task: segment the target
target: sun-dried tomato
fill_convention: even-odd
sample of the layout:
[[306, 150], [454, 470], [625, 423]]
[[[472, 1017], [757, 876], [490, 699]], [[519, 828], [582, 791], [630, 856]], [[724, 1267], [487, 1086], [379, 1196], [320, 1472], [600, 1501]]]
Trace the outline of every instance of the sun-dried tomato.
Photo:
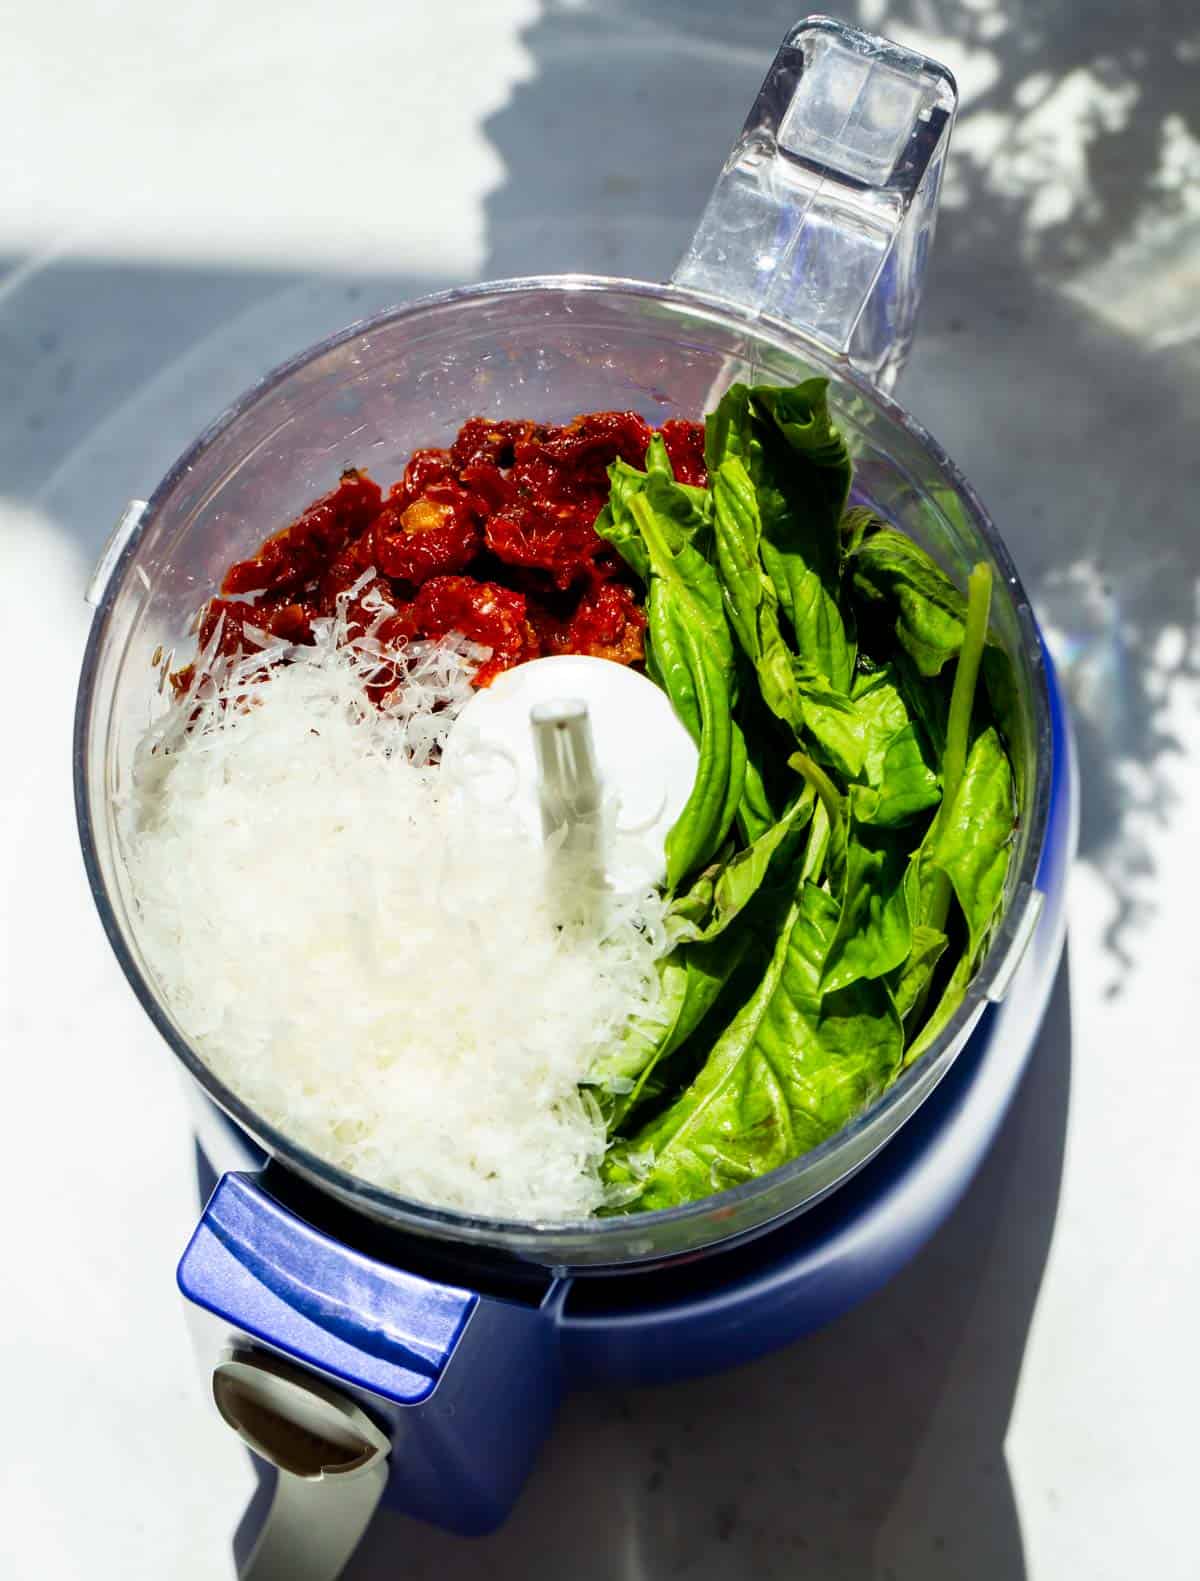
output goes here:
[[[313, 642], [312, 620], [321, 613], [312, 601], [296, 601], [285, 596], [257, 604], [215, 597], [201, 611], [197, 633], [197, 647], [204, 655], [216, 638], [211, 659], [252, 656], [272, 640], [307, 646]], [[180, 697], [186, 693], [196, 676], [196, 664], [192, 663], [168, 676], [175, 694]], [[269, 670], [265, 667], [246, 680], [265, 677]]]
[[231, 565], [221, 585], [222, 594], [294, 591], [314, 582], [343, 546], [362, 532], [381, 507], [381, 492], [377, 484], [354, 468], [344, 472], [338, 488], [309, 506], [292, 524], [264, 542], [254, 556]]
[[322, 614], [332, 616], [336, 610], [337, 599], [361, 580], [364, 572], [375, 569], [371, 557], [372, 545], [370, 533], [368, 532], [349, 544], [329, 563], [320, 576], [317, 588], [317, 602]]
[[537, 457], [568, 469], [577, 477], [606, 483], [607, 468], [618, 456], [632, 466], [643, 466], [652, 431], [648, 423], [635, 412], [607, 411], [579, 416], [560, 428], [546, 430], [537, 447]]
[[677, 482], [698, 487], [708, 487], [708, 476], [704, 452], [705, 430], [703, 424], [679, 419], [670, 419], [663, 423], [659, 430]]
[[[347, 638], [353, 640], [366, 634], [386, 613], [395, 611], [398, 602], [392, 584], [385, 578], [374, 574], [364, 583], [362, 569], [358, 569], [336, 591], [331, 572], [322, 585], [323, 591], [328, 586], [328, 596], [322, 605], [322, 612], [328, 616], [340, 613], [344, 620]], [[353, 597], [345, 598], [353, 590]]]
[[606, 547], [594, 532], [594, 521], [609, 497], [608, 468], [618, 456], [633, 465], [643, 465], [651, 431], [643, 419], [631, 411], [587, 414], [562, 427], [546, 429], [518, 440], [514, 447], [514, 461], [508, 479], [512, 492], [511, 502], [490, 517], [485, 530], [488, 549], [508, 565], [547, 570], [557, 588], [564, 589], [589, 576], [590, 568]]
[[250, 623], [258, 625], [274, 638], [300, 645], [307, 645], [313, 642], [312, 621], [320, 614], [316, 604], [310, 600], [290, 600], [271, 605], [258, 604], [250, 613], [261, 618], [257, 621], [252, 619]]
[[598, 541], [593, 531], [596, 512], [567, 505], [548, 508], [524, 501], [500, 511], [489, 518], [486, 529], [486, 545], [498, 559], [510, 566], [545, 570], [558, 588], [565, 589], [586, 575], [596, 554]]
[[456, 483], [432, 484], [426, 492], [408, 504], [398, 501], [386, 505], [370, 527], [370, 561], [384, 575], [417, 587], [433, 576], [459, 572], [467, 568], [484, 542], [479, 523], [482, 514], [473, 496]]
[[475, 687], [487, 686], [500, 672], [541, 654], [537, 636], [527, 617], [525, 597], [493, 582], [481, 582], [465, 576], [442, 576], [427, 581], [407, 610], [420, 636], [437, 637], [453, 631], [492, 650], [491, 657], [481, 665], [474, 677]]
[[[224, 594], [247, 594], [248, 602], [216, 597], [202, 612], [201, 650], [220, 628], [220, 654], [252, 653], [265, 636], [300, 643], [311, 641], [313, 619], [341, 615], [351, 639], [370, 631], [384, 651], [455, 630], [493, 651], [475, 678], [483, 686], [504, 669], [545, 652], [586, 653], [628, 664], [642, 660], [645, 621], [618, 555], [594, 531], [594, 521], [609, 498], [608, 469], [617, 458], [642, 467], [652, 429], [634, 412], [589, 413], [560, 426], [476, 417], [464, 423], [451, 446], [418, 448], [384, 501], [377, 485], [355, 468], [344, 473], [339, 486], [262, 544], [256, 554], [231, 566], [221, 586]], [[661, 430], [678, 479], [691, 485], [705, 482], [702, 425], [673, 420]], [[384, 660], [370, 694], [381, 697], [401, 671]], [[170, 679], [181, 692], [195, 673], [191, 666]]]
[[254, 603], [213, 598], [205, 607], [200, 620], [197, 639], [199, 649], [203, 653], [216, 637], [215, 655], [231, 657], [241, 653], [252, 653], [263, 646], [261, 635], [299, 644], [312, 642], [311, 622], [320, 612], [313, 602], [280, 599]]
[[472, 461], [462, 468], [459, 477], [461, 484], [468, 490], [475, 501], [481, 517], [485, 517], [508, 504], [514, 496], [514, 484], [498, 465], [489, 461]]
[[541, 426], [530, 421], [493, 420], [482, 417], [475, 417], [468, 420], [459, 431], [450, 452], [457, 467], [464, 468], [479, 462], [486, 462], [503, 469], [510, 467], [515, 459], [515, 449], [518, 444], [534, 441], [545, 431]]
[[398, 500], [405, 504], [418, 498], [430, 485], [455, 479], [457, 469], [450, 450], [445, 448], [423, 447], [413, 452], [400, 481], [393, 485], [388, 496], [388, 503]]
[[644, 634], [646, 617], [636, 603], [632, 590], [624, 583], [607, 582], [596, 584], [583, 594], [573, 612], [563, 618], [552, 613], [544, 607], [531, 607], [530, 617], [544, 652], [548, 654], [580, 654], [607, 659], [627, 665], [641, 662], [644, 656]]

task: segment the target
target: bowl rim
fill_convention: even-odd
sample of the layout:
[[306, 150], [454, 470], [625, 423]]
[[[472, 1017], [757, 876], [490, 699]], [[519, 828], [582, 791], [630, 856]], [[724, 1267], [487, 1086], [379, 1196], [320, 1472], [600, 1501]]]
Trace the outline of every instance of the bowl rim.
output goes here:
[[[611, 1268], [643, 1267], [672, 1257], [672, 1251], [649, 1247], [644, 1255], [618, 1250], [615, 1243], [710, 1217], [730, 1227], [687, 1244], [690, 1252], [756, 1233], [735, 1222], [738, 1208], [771, 1191], [783, 1195], [789, 1181], [838, 1153], [913, 1099], [911, 1112], [946, 1071], [968, 1031], [1009, 974], [1041, 904], [1036, 878], [1047, 836], [1054, 774], [1052, 712], [1044, 653], [1028, 597], [1003, 540], [973, 487], [925, 426], [850, 364], [785, 322], [758, 313], [722, 297], [669, 283], [578, 273], [499, 279], [421, 296], [352, 322], [270, 369], [206, 426], [163, 476], [114, 562], [94, 611], [83, 657], [74, 718], [73, 771], [77, 823], [87, 877], [107, 937], [131, 987], [156, 1029], [210, 1099], [269, 1152], [322, 1189], [381, 1222], [439, 1240], [493, 1248], [558, 1269], [573, 1265], [553, 1252], [555, 1243], [587, 1242], [589, 1255], [578, 1271], [603, 1272], [605, 1263], [589, 1250], [612, 1242]], [[262, 1118], [213, 1072], [178, 1029], [131, 952], [108, 895], [93, 836], [88, 761], [96, 675], [112, 609], [142, 535], [199, 457], [281, 382], [335, 349], [380, 329], [445, 308], [538, 292], [558, 295], [620, 294], [667, 303], [750, 334], [754, 339], [836, 370], [838, 378], [915, 440], [950, 484], [1002, 573], [1018, 617], [1031, 672], [1033, 726], [1039, 746], [1037, 775], [1026, 789], [1022, 862], [1012, 881], [1012, 900], [963, 1000], [933, 1044], [872, 1103], [831, 1138], [762, 1176], [681, 1206], [602, 1218], [538, 1220], [492, 1218], [428, 1204], [376, 1186], [310, 1151]], [[877, 1152], [902, 1124], [907, 1114], [833, 1184], [766, 1216], [757, 1229], [814, 1205]]]

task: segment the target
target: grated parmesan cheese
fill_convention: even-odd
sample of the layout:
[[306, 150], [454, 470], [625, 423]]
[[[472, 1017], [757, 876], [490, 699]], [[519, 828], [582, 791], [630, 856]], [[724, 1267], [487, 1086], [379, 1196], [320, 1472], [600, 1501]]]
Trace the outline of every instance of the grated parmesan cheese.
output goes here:
[[[380, 709], [366, 695], [381, 658], [373, 632], [347, 643], [343, 612], [320, 625], [315, 647], [290, 648], [263, 635], [263, 650], [231, 661], [216, 658], [217, 634], [195, 671], [212, 673], [150, 730], [141, 744], [125, 824], [125, 843], [142, 949], [169, 1007], [203, 1059], [253, 1109], [298, 1143], [365, 1180], [414, 1199], [489, 1216], [530, 1220], [585, 1216], [600, 1204], [604, 1127], [596, 1104], [578, 1085], [629, 1016], [652, 1016], [658, 997], [655, 961], [667, 948], [658, 893], [606, 897], [602, 926], [561, 925], [553, 914], [542, 846], [435, 765], [447, 729], [471, 695], [470, 676], [487, 653], [456, 638], [413, 644], [401, 660], [402, 680]], [[248, 686], [248, 678], [285, 656], [266, 684]]]

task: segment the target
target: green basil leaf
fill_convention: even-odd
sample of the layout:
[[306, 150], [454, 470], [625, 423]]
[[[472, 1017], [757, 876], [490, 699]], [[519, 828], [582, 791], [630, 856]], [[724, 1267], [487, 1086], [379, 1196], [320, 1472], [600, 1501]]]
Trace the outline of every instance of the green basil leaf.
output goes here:
[[925, 999], [933, 973], [948, 945], [947, 935], [922, 924], [913, 927], [911, 951], [906, 961], [894, 973], [891, 979], [893, 998], [898, 1012], [905, 1023]]
[[887, 988], [879, 981], [860, 983], [840, 993], [821, 994], [820, 976], [836, 930], [838, 907], [830, 896], [807, 883], [794, 900], [762, 980], [713, 1048], [698, 1076], [670, 1107], [630, 1141], [612, 1148], [602, 1168], [606, 1182], [637, 1191], [629, 1206], [652, 1210], [690, 1201], [763, 1174], [826, 1140], [883, 1090], [899, 1065], [903, 1043], [900, 1021]]
[[986, 936], [998, 912], [1003, 895], [1015, 823], [1012, 770], [997, 731], [990, 726], [978, 736], [970, 749], [958, 790], [950, 806], [943, 808], [934, 829], [934, 840], [928, 854], [930, 863], [947, 874], [968, 926], [971, 959], [978, 958]]
[[957, 655], [963, 641], [965, 604], [962, 596], [928, 554], [902, 532], [885, 526], [865, 535], [852, 555], [850, 568], [854, 590], [869, 603], [885, 603], [895, 610], [895, 637], [924, 676], [937, 676], [947, 661]]
[[857, 981], [883, 977], [908, 959], [913, 938], [905, 889], [908, 860], [907, 840], [894, 831], [861, 824], [856, 815], [857, 791], [853, 791], [849, 801], [850, 819], [846, 842], [845, 874], [837, 926], [823, 970], [821, 985], [826, 993], [846, 988]]
[[704, 1019], [752, 943], [752, 933], [739, 928], [710, 943], [699, 943], [677, 948], [659, 962], [660, 998], [655, 1017], [631, 1020], [621, 1041], [594, 1064], [587, 1083], [597, 1089], [595, 1094], [611, 1136], [647, 1094], [647, 1084], [653, 1074], [686, 1040]]
[[755, 489], [762, 526], [761, 563], [774, 585], [780, 607], [794, 632], [798, 654], [839, 693], [848, 689], [853, 671], [854, 647], [840, 598], [840, 562], [839, 521], [848, 494], [851, 472], [849, 453], [827, 410], [827, 380], [815, 378], [793, 388], [732, 386], [706, 425], [706, 457], [712, 477], [729, 458], [741, 461]]
[[982, 656], [981, 672], [992, 715], [1004, 741], [1014, 773], [1018, 806], [1027, 805], [1026, 765], [1020, 701], [1013, 667], [1008, 655], [997, 643], [989, 641]]
[[724, 587], [730, 623], [742, 648], [755, 667], [763, 700], [775, 715], [799, 732], [803, 723], [800, 701], [792, 666], [792, 656], [783, 639], [778, 620], [778, 599], [775, 587], [763, 568], [761, 557], [761, 524], [754, 487], [741, 461], [733, 457], [722, 464], [713, 479], [717, 564]]
[[710, 940], [725, 931], [757, 893], [774, 866], [789, 871], [795, 863], [799, 836], [811, 817], [815, 799], [807, 787], [780, 819], [749, 845], [702, 874], [687, 894], [678, 898], [667, 911], [667, 930], [678, 940]]
[[655, 674], [699, 749], [697, 776], [689, 801], [667, 837], [668, 886], [672, 888], [712, 857], [727, 835], [742, 798], [746, 761], [745, 743], [733, 717], [735, 676], [734, 651], [718, 576], [691, 540], [692, 506], [661, 473], [651, 473], [644, 488], [628, 497], [627, 508], [646, 548], [650, 575], [647, 617]]
[[839, 530], [843, 559], [852, 557], [867, 534], [880, 528], [887, 526], [886, 522], [867, 506], [853, 506], [844, 511], [839, 524]]
[[904, 650], [897, 650], [890, 662], [890, 668], [895, 676], [911, 718], [918, 723], [932, 762], [939, 765], [946, 749], [950, 694], [945, 677], [924, 677]]
[[646, 465], [647, 475], [656, 474], [671, 484], [678, 493], [691, 507], [691, 515], [683, 517], [684, 525], [691, 535], [702, 540], [711, 525], [712, 505], [711, 494], [707, 488], [684, 484], [676, 482], [672, 465], [661, 434], [656, 432], [652, 436], [647, 452]]
[[737, 824], [743, 838], [751, 843], [772, 828], [777, 819], [766, 784], [764, 772], [764, 743], [760, 737], [743, 732], [747, 754], [742, 797], [737, 814]]
[[763, 702], [799, 736], [806, 729], [831, 760], [851, 777], [860, 770], [863, 750], [862, 731], [850, 699], [836, 692], [808, 661], [793, 654], [784, 641], [779, 622], [778, 588], [764, 568], [762, 528], [757, 492], [740, 458], [732, 457], [720, 464], [713, 479], [717, 565], [724, 585], [731, 624], [743, 649], [754, 665]]
[[857, 811], [860, 820], [893, 828], [936, 805], [940, 798], [939, 779], [927, 759], [924, 741], [909, 713], [908, 706], [890, 665], [858, 679], [851, 696], [864, 735], [863, 775], [873, 795], [858, 799]]
[[805, 754], [797, 752], [791, 755], [788, 761], [790, 767], [803, 776], [820, 803], [814, 815], [801, 877], [803, 881], [815, 881], [825, 872], [829, 892], [839, 905], [845, 890], [847, 866], [847, 817], [846, 798], [823, 768]]
[[904, 1066], [911, 1064], [927, 1051], [944, 1029], [965, 998], [966, 992], [977, 966], [971, 955], [965, 953], [960, 956], [935, 1008], [904, 1052]]
[[815, 378], [788, 390], [757, 386], [752, 393], [754, 409], [772, 419], [763, 436], [763, 488], [780, 496], [780, 503], [764, 513], [764, 564], [776, 585], [796, 638], [797, 650], [838, 693], [848, 691], [854, 668], [854, 641], [841, 595], [841, 556], [839, 524], [851, 483], [851, 460], [844, 439], [831, 420], [826, 399], [828, 381]]
[[648, 582], [650, 574], [649, 557], [639, 530], [629, 510], [629, 501], [634, 494], [643, 491], [648, 475], [632, 467], [619, 458], [609, 467], [610, 497], [594, 523], [594, 531], [614, 546], [642, 582]]
[[752, 458], [752, 451], [762, 450], [755, 433], [755, 421], [750, 402], [751, 390], [746, 384], [734, 383], [725, 393], [712, 413], [708, 414], [705, 423], [705, 453], [706, 465], [711, 479], [724, 461], [732, 457], [740, 458], [752, 473], [757, 464]]
[[644, 472], [617, 458], [609, 468], [610, 497], [594, 524], [595, 532], [614, 546], [642, 581], [648, 582], [650, 575], [649, 555], [630, 507], [632, 498], [649, 490], [654, 507], [665, 517], [671, 543], [676, 546], [681, 539], [694, 540], [702, 552], [711, 534], [712, 502], [708, 490], [676, 483], [670, 461], [660, 434], [655, 433], [651, 438]]

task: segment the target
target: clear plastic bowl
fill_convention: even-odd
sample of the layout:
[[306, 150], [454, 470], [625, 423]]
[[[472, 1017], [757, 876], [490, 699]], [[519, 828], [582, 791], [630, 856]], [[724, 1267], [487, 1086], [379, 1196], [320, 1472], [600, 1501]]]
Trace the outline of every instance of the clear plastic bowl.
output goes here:
[[[785, 325], [678, 287], [567, 275], [513, 281], [434, 296], [346, 329], [269, 375], [211, 426], [166, 476], [109, 565], [87, 646], [78, 699], [75, 744], [76, 807], [87, 870], [105, 930], [138, 998], [163, 1038], [211, 1098], [279, 1161], [349, 1206], [418, 1235], [494, 1250], [557, 1269], [616, 1269], [684, 1254], [757, 1232], [819, 1200], [877, 1153], [944, 1075], [1007, 974], [1040, 904], [1035, 881], [1046, 829], [1051, 777], [1049, 696], [1038, 631], [1009, 555], [969, 485], [929, 436], [887, 396]], [[390, 482], [417, 445], [444, 444], [472, 414], [559, 421], [596, 409], [633, 408], [655, 424], [671, 416], [700, 418], [733, 380], [791, 384], [817, 373], [829, 378], [831, 405], [855, 457], [856, 495], [928, 548], [960, 584], [971, 564], [986, 560], [994, 571], [993, 627], [1013, 663], [1020, 703], [1023, 811], [999, 935], [959, 1010], [934, 1046], [840, 1135], [760, 1179], [677, 1209], [580, 1222], [520, 1223], [464, 1215], [405, 1199], [355, 1178], [293, 1143], [213, 1075], [174, 1019], [140, 950], [115, 812], [128, 787], [134, 749], [150, 719], [166, 707], [151, 660], [157, 648], [190, 653], [189, 623], [228, 565], [335, 483], [343, 466], [353, 463]]]

